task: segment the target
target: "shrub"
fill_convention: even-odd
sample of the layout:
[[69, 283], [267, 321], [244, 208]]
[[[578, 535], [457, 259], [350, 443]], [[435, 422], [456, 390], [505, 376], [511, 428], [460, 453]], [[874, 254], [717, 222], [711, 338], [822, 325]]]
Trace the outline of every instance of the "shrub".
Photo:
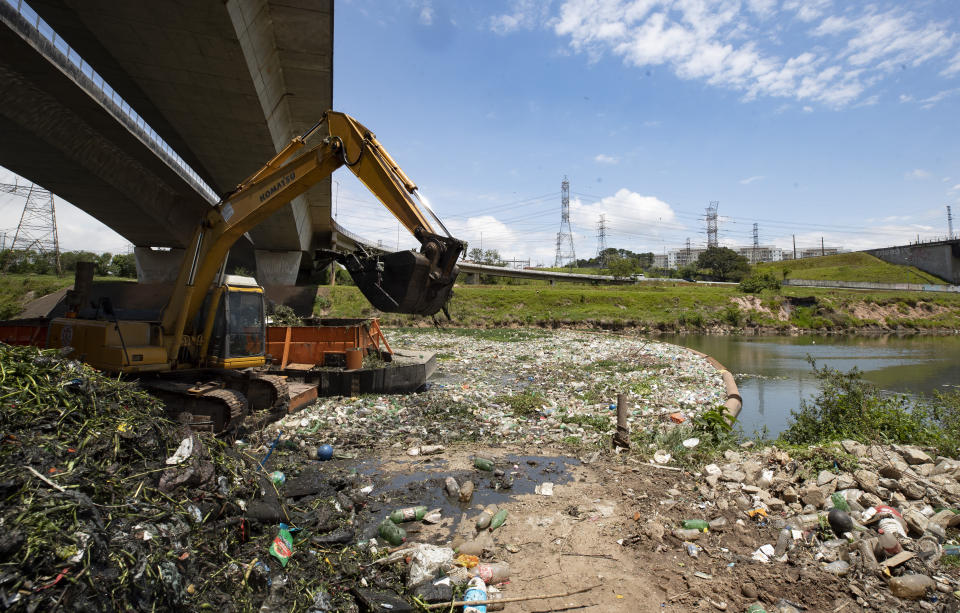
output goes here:
[[766, 271], [755, 271], [739, 282], [739, 289], [741, 292], [754, 294], [759, 293], [765, 289], [778, 290], [781, 288], [781, 283], [772, 272]]

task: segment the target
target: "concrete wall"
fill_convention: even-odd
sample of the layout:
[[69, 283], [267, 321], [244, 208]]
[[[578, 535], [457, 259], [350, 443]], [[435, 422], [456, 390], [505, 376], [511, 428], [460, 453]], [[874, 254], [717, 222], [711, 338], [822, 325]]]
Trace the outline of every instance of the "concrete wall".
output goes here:
[[960, 240], [952, 240], [933, 243], [890, 247], [865, 251], [868, 253], [887, 262], [902, 265], [913, 266], [923, 271], [937, 276], [954, 285], [960, 284]]
[[937, 285], [901, 283], [897, 284], [872, 283], [868, 282], [833, 281], [791, 279], [787, 279], [781, 282], [784, 286], [838, 288], [872, 290], [909, 291], [960, 293], [960, 285]]

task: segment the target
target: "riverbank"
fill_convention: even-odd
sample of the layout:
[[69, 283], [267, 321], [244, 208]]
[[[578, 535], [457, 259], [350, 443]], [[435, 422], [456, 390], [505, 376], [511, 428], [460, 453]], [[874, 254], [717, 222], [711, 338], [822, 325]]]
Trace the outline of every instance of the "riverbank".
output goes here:
[[[695, 285], [678, 283], [660, 283], [625, 287], [604, 287], [567, 284], [547, 285], [458, 285], [449, 306], [453, 326], [488, 328], [525, 327], [616, 330], [633, 330], [646, 334], [694, 332], [716, 334], [799, 334], [812, 332], [832, 334], [922, 333], [929, 334], [956, 334], [960, 328], [960, 296], [906, 291], [890, 292], [786, 287], [776, 292], [768, 290], [756, 295], [742, 293], [736, 287]], [[327, 316], [338, 317], [376, 314], [356, 288], [348, 286], [320, 287], [315, 312]], [[422, 321], [406, 316], [379, 314], [384, 325], [395, 326], [427, 325]]]

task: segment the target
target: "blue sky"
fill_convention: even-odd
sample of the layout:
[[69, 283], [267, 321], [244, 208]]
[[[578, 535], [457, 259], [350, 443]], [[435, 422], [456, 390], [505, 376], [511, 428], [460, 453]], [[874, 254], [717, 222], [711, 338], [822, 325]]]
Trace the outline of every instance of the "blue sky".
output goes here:
[[[372, 129], [426, 196], [456, 236], [504, 255], [552, 264], [560, 221], [560, 182], [568, 176], [577, 256], [594, 256], [598, 216], [606, 216], [607, 246], [659, 252], [682, 245], [688, 237], [694, 245], [705, 243], [704, 209], [710, 201], [719, 201], [721, 243], [749, 244], [757, 222], [761, 243], [789, 247], [794, 234], [799, 246], [832, 245], [855, 249], [947, 235], [946, 205], [953, 205], [960, 224], [960, 6], [956, 1], [860, 2], [833, 0], [573, 0], [456, 2], [435, 0], [338, 0], [335, 11], [334, 104]], [[340, 170], [334, 190], [338, 220], [349, 229], [390, 246], [412, 246], [391, 218], [347, 171]], [[58, 207], [65, 247], [122, 250], [125, 242], [66, 205]], [[0, 203], [5, 226], [15, 226], [14, 205]]]
[[[960, 8], [955, 1], [906, 3], [757, 0], [470, 2], [350, 0], [336, 3], [335, 104], [370, 127], [432, 202], [453, 233], [483, 248], [497, 248], [502, 254], [551, 264], [560, 223], [560, 183], [566, 174], [572, 190], [571, 211], [578, 257], [595, 254], [597, 217], [605, 213], [608, 246], [656, 251], [705, 240], [704, 208], [718, 200], [722, 243], [751, 244], [753, 223], [758, 223], [761, 242], [789, 246], [794, 233], [800, 246], [825, 243], [855, 249], [947, 234], [946, 204], [960, 212]], [[363, 234], [389, 240], [391, 222], [351, 178], [343, 176], [338, 207], [339, 221]]]

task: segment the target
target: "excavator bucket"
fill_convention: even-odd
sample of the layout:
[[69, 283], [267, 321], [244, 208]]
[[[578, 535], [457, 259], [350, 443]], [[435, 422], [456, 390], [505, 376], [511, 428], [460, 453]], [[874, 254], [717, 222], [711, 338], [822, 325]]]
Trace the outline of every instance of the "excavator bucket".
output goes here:
[[458, 240], [432, 235], [419, 251], [409, 250], [377, 255], [368, 255], [363, 250], [345, 256], [341, 255], [337, 258], [347, 269], [357, 286], [372, 305], [382, 312], [412, 314], [430, 316], [443, 309], [450, 298], [459, 271], [456, 262], [465, 245]]

